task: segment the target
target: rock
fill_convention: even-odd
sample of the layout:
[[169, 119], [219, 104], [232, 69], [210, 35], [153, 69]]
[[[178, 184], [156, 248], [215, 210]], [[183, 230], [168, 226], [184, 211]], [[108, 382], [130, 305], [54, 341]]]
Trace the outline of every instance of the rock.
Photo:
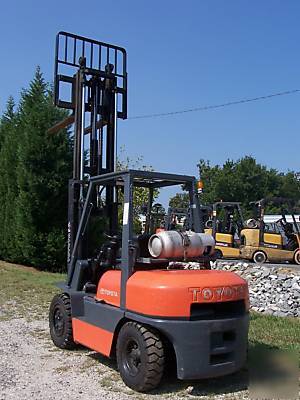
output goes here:
[[276, 316], [281, 317], [285, 317], [286, 315], [286, 313], [282, 311], [277, 311], [273, 314]]
[[278, 274], [278, 280], [283, 281], [287, 279], [288, 277], [288, 275], [284, 274]]
[[266, 290], [268, 290], [272, 288], [272, 286], [268, 281], [264, 286]]
[[[211, 264], [212, 269], [232, 271], [247, 280], [249, 288], [250, 306], [252, 310], [266, 314], [271, 314], [279, 316], [285, 316], [300, 317], [300, 307], [299, 303], [300, 295], [300, 274], [287, 268], [277, 267], [267, 268], [269, 267], [258, 265], [249, 265], [248, 263], [238, 262], [217, 261]], [[189, 263], [189, 269], [199, 268], [198, 263]]]
[[287, 289], [291, 288], [292, 287], [292, 283], [291, 280], [287, 280], [283, 283], [283, 287]]
[[262, 271], [262, 276], [263, 278], [267, 278], [270, 274], [270, 270], [266, 268]]
[[293, 297], [296, 299], [300, 298], [300, 291], [297, 290], [293, 290], [292, 293]]

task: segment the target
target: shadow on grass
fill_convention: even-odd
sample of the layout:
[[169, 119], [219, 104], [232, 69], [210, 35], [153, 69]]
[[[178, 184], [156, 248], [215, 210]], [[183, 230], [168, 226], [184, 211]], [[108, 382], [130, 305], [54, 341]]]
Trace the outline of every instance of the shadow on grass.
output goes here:
[[[255, 363], [259, 361], [261, 356], [271, 349], [277, 349], [276, 347], [267, 345], [260, 342], [251, 342], [249, 345], [249, 355], [247, 363], [243, 369], [233, 374], [221, 377], [200, 380], [182, 381], [177, 379], [176, 374], [176, 368], [172, 365], [167, 364], [164, 376], [160, 386], [156, 390], [151, 391], [151, 395], [160, 395], [184, 392], [188, 389], [189, 396], [209, 396], [225, 394], [232, 394], [247, 390], [249, 386], [249, 370], [255, 368]], [[118, 372], [116, 360], [114, 359], [110, 359], [95, 352], [88, 354], [89, 357], [106, 366], [115, 372]]]

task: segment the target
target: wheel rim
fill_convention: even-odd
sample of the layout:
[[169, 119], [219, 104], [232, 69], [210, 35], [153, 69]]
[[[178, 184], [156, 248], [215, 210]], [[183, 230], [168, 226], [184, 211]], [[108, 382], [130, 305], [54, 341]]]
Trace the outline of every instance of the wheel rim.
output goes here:
[[124, 367], [128, 372], [131, 376], [135, 376], [139, 373], [141, 366], [141, 353], [140, 348], [138, 343], [135, 339], [131, 338], [129, 339], [128, 339], [124, 347], [123, 356], [123, 363]]
[[215, 255], [217, 259], [221, 259], [222, 257], [222, 252], [220, 250], [216, 250], [215, 253]]
[[265, 257], [264, 254], [260, 253], [259, 253], [255, 255], [255, 261], [259, 263], [263, 263], [265, 261]]
[[299, 264], [300, 264], [300, 252], [297, 252], [295, 256], [296, 263]]
[[58, 336], [62, 336], [62, 335], [64, 331], [64, 317], [62, 312], [60, 308], [56, 308], [54, 311], [53, 318], [53, 325], [55, 333]]

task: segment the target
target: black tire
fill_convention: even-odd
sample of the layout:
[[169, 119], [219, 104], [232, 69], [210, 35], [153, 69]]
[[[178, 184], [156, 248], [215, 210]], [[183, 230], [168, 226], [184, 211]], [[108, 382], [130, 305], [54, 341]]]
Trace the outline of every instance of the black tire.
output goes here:
[[216, 259], [220, 259], [223, 258], [223, 254], [221, 250], [217, 249], [216, 248], [214, 254], [216, 258]]
[[265, 263], [267, 259], [267, 258], [266, 254], [262, 251], [256, 251], [253, 255], [253, 262], [258, 264]]
[[163, 375], [165, 360], [164, 347], [161, 339], [158, 333], [136, 322], [128, 322], [122, 326], [118, 336], [116, 350], [118, 369], [123, 380], [126, 385], [136, 391], [143, 392], [147, 392], [156, 388], [159, 384]]
[[77, 347], [73, 339], [72, 322], [71, 305], [69, 296], [65, 293], [61, 293], [54, 296], [50, 306], [49, 313], [49, 323], [50, 333], [53, 343], [58, 347], [62, 349], [73, 349]]
[[295, 252], [294, 256], [294, 260], [295, 264], [300, 265], [300, 251], [299, 249]]

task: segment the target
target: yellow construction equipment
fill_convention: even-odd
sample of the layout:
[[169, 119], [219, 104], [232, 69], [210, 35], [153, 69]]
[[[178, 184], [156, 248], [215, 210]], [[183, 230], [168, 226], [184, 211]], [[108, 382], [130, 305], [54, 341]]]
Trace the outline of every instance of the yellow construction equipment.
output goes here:
[[214, 238], [216, 243], [215, 246], [215, 253], [217, 258], [240, 258], [240, 234], [244, 226], [243, 217], [240, 205], [238, 202], [217, 202], [213, 204], [211, 218], [206, 221], [205, 226], [206, 226], [205, 233], [211, 234]]
[[[256, 263], [263, 263], [267, 261], [274, 262], [288, 262], [300, 264], [300, 234], [297, 222], [293, 213], [289, 212], [292, 217], [293, 223], [287, 222], [284, 206], [288, 201], [281, 198], [273, 198], [269, 199], [263, 199], [254, 203], [257, 210], [256, 218], [248, 221], [248, 228], [241, 230], [241, 239], [240, 256]], [[264, 218], [266, 205], [271, 203], [281, 205], [281, 218], [276, 221], [276, 225], [277, 229], [273, 231], [267, 230], [264, 222]]]

